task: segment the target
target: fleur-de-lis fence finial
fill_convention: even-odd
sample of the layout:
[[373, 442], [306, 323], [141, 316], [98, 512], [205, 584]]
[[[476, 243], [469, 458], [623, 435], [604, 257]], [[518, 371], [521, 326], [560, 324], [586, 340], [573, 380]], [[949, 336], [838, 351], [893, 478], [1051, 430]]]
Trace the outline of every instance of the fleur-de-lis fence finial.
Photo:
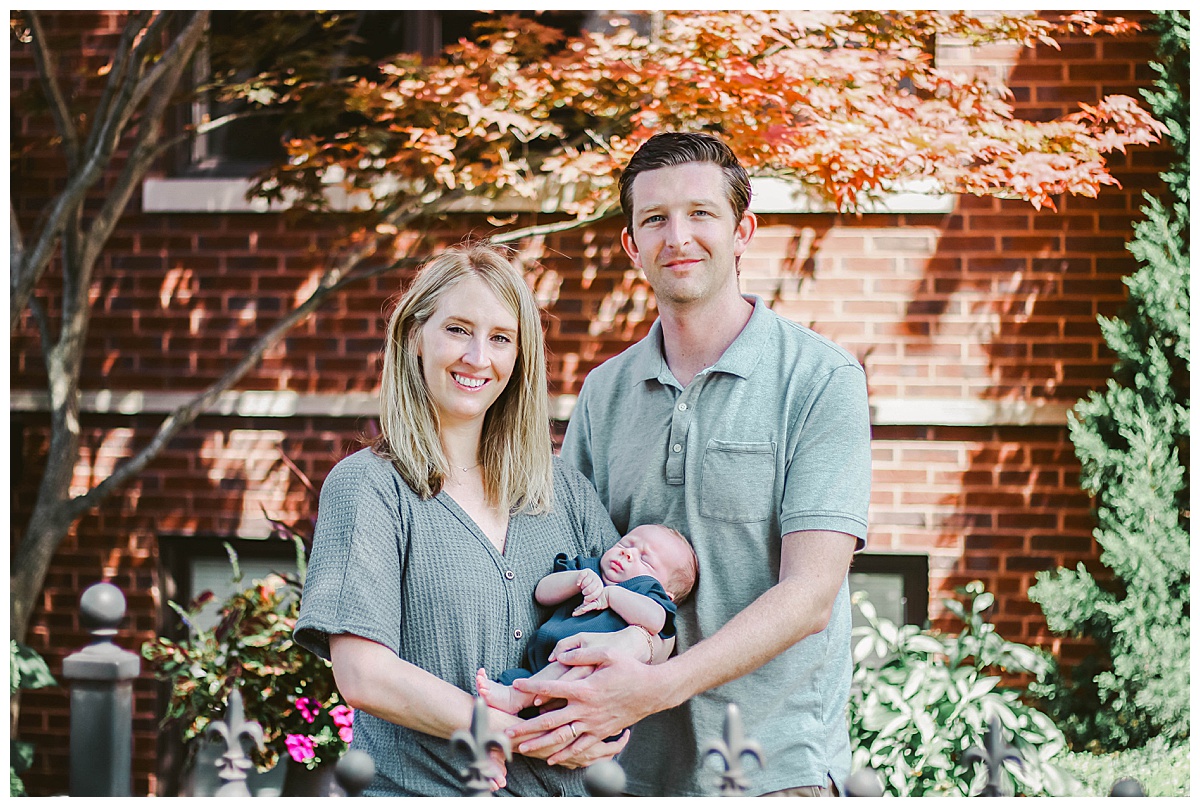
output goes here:
[[594, 763], [586, 768], [584, 777], [585, 787], [590, 795], [594, 797], [620, 797], [625, 795], [626, 777], [625, 772], [614, 759], [606, 759]]
[[214, 795], [218, 796], [247, 797], [251, 795], [246, 783], [247, 772], [253, 764], [250, 758], [245, 754], [242, 744], [242, 737], [250, 739], [259, 750], [264, 750], [263, 731], [261, 725], [254, 721], [245, 721], [242, 695], [234, 688], [229, 697], [225, 720], [212, 722], [205, 733], [209, 739], [223, 741], [226, 749], [217, 762], [218, 776], [222, 783]]
[[375, 772], [375, 765], [373, 759], [366, 752], [355, 749], [349, 749], [336, 764], [335, 775], [338, 784], [345, 792], [347, 796], [354, 797], [361, 796], [362, 792], [368, 787], [374, 778]]
[[763, 751], [758, 741], [746, 739], [740, 712], [734, 703], [728, 704], [723, 730], [723, 740], [711, 741], [705, 745], [701, 755], [702, 760], [715, 753], [724, 764], [724, 771], [717, 780], [721, 796], [741, 796], [747, 788], [748, 783], [741, 760], [744, 755], [751, 755], [761, 768], [766, 766]]
[[1145, 797], [1146, 793], [1137, 780], [1132, 778], [1122, 778], [1114, 783], [1109, 794], [1110, 797]]
[[511, 760], [511, 748], [508, 738], [503, 734], [490, 731], [487, 717], [487, 705], [481, 697], [475, 696], [470, 731], [458, 730], [450, 737], [455, 748], [461, 746], [471, 757], [470, 762], [458, 772], [470, 796], [491, 796], [490, 779], [499, 774], [498, 766], [491, 756], [491, 750], [497, 750], [502, 753], [505, 760]]
[[869, 767], [863, 767], [851, 774], [845, 781], [844, 794], [848, 797], [856, 797], [876, 798], [884, 796], [884, 787], [877, 771]]
[[1022, 760], [1015, 748], [1006, 741], [1003, 735], [1000, 721], [997, 716], [993, 716], [985, 736], [984, 749], [974, 746], [967, 749], [962, 758], [964, 766], [970, 769], [975, 762], [982, 761], [986, 764], [987, 780], [980, 794], [985, 797], [998, 797], [1003, 795], [1001, 784], [1002, 780], [1001, 773], [1005, 761], [1013, 761], [1020, 765]]

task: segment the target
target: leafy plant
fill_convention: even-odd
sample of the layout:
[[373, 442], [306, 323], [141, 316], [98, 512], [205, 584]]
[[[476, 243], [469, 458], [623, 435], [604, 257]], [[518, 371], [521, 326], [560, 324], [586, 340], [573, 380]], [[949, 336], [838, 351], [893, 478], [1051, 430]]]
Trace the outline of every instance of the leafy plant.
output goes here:
[[[22, 689], [27, 690], [58, 685], [44, 660], [34, 649], [10, 639], [10, 694]], [[10, 796], [26, 796], [25, 788], [20, 776], [32, 766], [34, 750], [33, 743], [11, 738], [10, 743]]]
[[[179, 729], [185, 742], [201, 736], [210, 724], [224, 715], [229, 694], [236, 688], [243, 694], [246, 718], [262, 724], [266, 753], [255, 752], [254, 760], [261, 771], [272, 767], [289, 746], [288, 735], [316, 737], [315, 747], [329, 749], [301, 760], [335, 758], [345, 749], [345, 734], [318, 724], [314, 730], [314, 705], [327, 718], [345, 715], [328, 662], [296, 644], [291, 637], [298, 615], [305, 568], [303, 542], [295, 535], [298, 575], [271, 575], [230, 596], [221, 606], [219, 624], [208, 630], [198, 628], [194, 620], [200, 609], [214, 598], [207, 590], [185, 608], [170, 603], [190, 633], [180, 642], [163, 637], [143, 645], [142, 654], [158, 678], [171, 683], [171, 697], [162, 725]], [[227, 544], [235, 582], [242, 581], [235, 551]]]
[[1006, 738], [1023, 762], [1004, 764], [1002, 790], [1021, 795], [1068, 795], [1075, 789], [1075, 782], [1049, 761], [1066, 748], [1063, 735], [1046, 715], [1023, 702], [1020, 689], [1003, 686], [1001, 672], [1042, 678], [1050, 667], [1043, 651], [1002, 639], [983, 615], [995, 599], [977, 580], [958, 590], [967, 601], [945, 600], [946, 608], [964, 624], [958, 636], [922, 630], [912, 625], [897, 626], [879, 616], [860, 591], [854, 602], [869, 624], [855, 629], [855, 669], [850, 706], [850, 729], [854, 769], [870, 767], [881, 773], [886, 794], [901, 796], [965, 796], [980, 793], [987, 773], [980, 764], [967, 769], [962, 760], [968, 747], [983, 748], [991, 717], [998, 717]]

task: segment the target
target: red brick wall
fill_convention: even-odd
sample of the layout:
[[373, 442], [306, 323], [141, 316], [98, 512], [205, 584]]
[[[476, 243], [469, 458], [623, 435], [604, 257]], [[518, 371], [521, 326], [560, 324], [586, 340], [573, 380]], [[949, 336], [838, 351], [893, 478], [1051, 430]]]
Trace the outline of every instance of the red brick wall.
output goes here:
[[[1104, 383], [1112, 362], [1094, 319], [1117, 312], [1134, 262], [1124, 249], [1145, 188], [1154, 189], [1170, 155], [1162, 146], [1112, 158], [1122, 188], [1107, 188], [1097, 200], [1063, 198], [1056, 213], [1013, 202], [961, 198], [946, 215], [765, 215], [743, 267], [743, 288], [764, 296], [782, 313], [835, 339], [862, 359], [880, 416], [875, 425], [870, 551], [929, 554], [931, 615], [945, 627], [937, 600], [968, 580], [981, 579], [1000, 597], [993, 617], [1005, 638], [1049, 645], [1071, 661], [1087, 648], [1051, 637], [1026, 592], [1038, 570], [1096, 560], [1088, 498], [1078, 488], [1079, 468], [1063, 421], [1022, 425], [1022, 406], [1057, 412]], [[95, 312], [84, 367], [84, 390], [196, 391], [220, 375], [237, 352], [292, 305], [297, 290], [318, 271], [337, 232], [336, 216], [312, 225], [263, 214], [145, 214], [134, 204], [101, 258], [94, 290]], [[28, 641], [60, 672], [62, 658], [87, 640], [76, 618], [78, 596], [89, 583], [108, 578], [124, 589], [131, 607], [119, 643], [133, 650], [156, 634], [169, 592], [158, 565], [157, 535], [183, 535], [206, 541], [267, 531], [259, 506], [284, 519], [307, 516], [305, 492], [278, 459], [283, 451], [317, 483], [370, 425], [358, 417], [249, 418], [206, 416], [179, 437], [131, 484], [79, 522], [56, 556]], [[615, 223], [550, 237], [526, 248], [532, 282], [545, 306], [554, 393], [575, 394], [589, 369], [643, 335], [655, 316], [653, 298], [622, 254]], [[369, 392], [376, 387], [378, 349], [389, 298], [402, 287], [403, 275], [378, 277], [337, 295], [244, 378], [238, 389], [322, 393]], [[1121, 40], [1064, 39], [1061, 48], [1025, 52], [1010, 73], [1019, 115], [1045, 119], [1071, 111], [1073, 103], [1149, 85], [1153, 38], [1145, 34]], [[58, 793], [65, 787], [67, 699], [63, 688], [25, 694], [19, 734], [39, 747], [36, 767], [27, 780], [34, 793]], [[151, 435], [157, 416], [85, 413], [77, 485], [87, 485]], [[46, 439], [46, 416], [36, 412], [13, 412], [12, 528], [17, 540], [34, 497]], [[61, 178], [55, 151], [35, 149], [13, 161], [13, 197], [26, 228]], [[145, 675], [137, 684], [135, 794], [156, 791], [156, 685]], [[45, 387], [36, 331], [25, 315], [11, 344], [11, 387], [16, 393]], [[113, 14], [77, 12], [53, 17], [53, 30], [90, 50], [116, 23]], [[947, 401], [991, 402], [1003, 414], [962, 425], [944, 414]], [[483, 216], [461, 216], [431, 235], [438, 241], [491, 230]], [[14, 43], [11, 62], [13, 94], [28, 87], [33, 64], [26, 50]], [[47, 130], [45, 117], [13, 117], [14, 147]], [[928, 422], [886, 415], [898, 401], [929, 413]], [[39, 294], [53, 318], [61, 305], [50, 287]]]

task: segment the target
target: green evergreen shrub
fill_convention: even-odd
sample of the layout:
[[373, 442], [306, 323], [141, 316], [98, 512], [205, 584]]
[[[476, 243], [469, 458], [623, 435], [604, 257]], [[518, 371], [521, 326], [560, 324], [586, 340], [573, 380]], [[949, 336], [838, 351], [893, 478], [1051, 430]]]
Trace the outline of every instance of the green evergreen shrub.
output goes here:
[[1190, 549], [1189, 530], [1190, 301], [1189, 282], [1189, 19], [1186, 12], [1170, 11], [1158, 15], [1160, 42], [1155, 91], [1143, 93], [1156, 115], [1165, 123], [1179, 157], [1163, 176], [1169, 190], [1161, 200], [1149, 197], [1129, 249], [1139, 262], [1138, 270], [1125, 280], [1130, 294], [1120, 319], [1100, 318], [1102, 333], [1118, 359], [1107, 389], [1080, 401], [1070, 419], [1070, 432], [1082, 465], [1082, 486], [1095, 497], [1100, 562], [1112, 573], [1097, 577], [1085, 566], [1040, 573], [1028, 596], [1041, 606], [1052, 631], [1093, 639], [1101, 652], [1092, 664], [1056, 675], [1057, 684], [1043, 691], [1049, 709], [1076, 747], [1110, 750], [1140, 746], [1155, 735], [1174, 741], [1189, 736]]

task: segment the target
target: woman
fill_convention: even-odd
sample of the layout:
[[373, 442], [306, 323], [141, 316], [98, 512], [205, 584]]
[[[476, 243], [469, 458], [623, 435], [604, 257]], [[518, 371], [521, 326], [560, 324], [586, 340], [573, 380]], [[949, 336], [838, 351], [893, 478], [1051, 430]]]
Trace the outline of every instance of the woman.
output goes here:
[[[374, 757], [377, 773], [368, 795], [462, 795], [458, 772], [468, 758], [447, 741], [454, 731], [469, 728], [476, 670], [517, 667], [527, 640], [541, 620], [532, 593], [558, 553], [599, 555], [620, 538], [585, 477], [551, 457], [544, 348], [538, 308], [519, 271], [496, 248], [474, 245], [452, 249], [426, 265], [402, 299], [388, 323], [380, 401], [381, 438], [337, 464], [323, 484], [314, 545], [295, 634], [299, 643], [331, 661], [340, 693], [356, 711], [353, 745]], [[494, 783], [513, 795], [584, 795], [581, 771], [548, 766], [540, 760], [516, 756]], [[491, 728], [499, 732], [518, 718], [490, 709]], [[611, 756], [623, 748], [627, 734], [592, 758]]]

